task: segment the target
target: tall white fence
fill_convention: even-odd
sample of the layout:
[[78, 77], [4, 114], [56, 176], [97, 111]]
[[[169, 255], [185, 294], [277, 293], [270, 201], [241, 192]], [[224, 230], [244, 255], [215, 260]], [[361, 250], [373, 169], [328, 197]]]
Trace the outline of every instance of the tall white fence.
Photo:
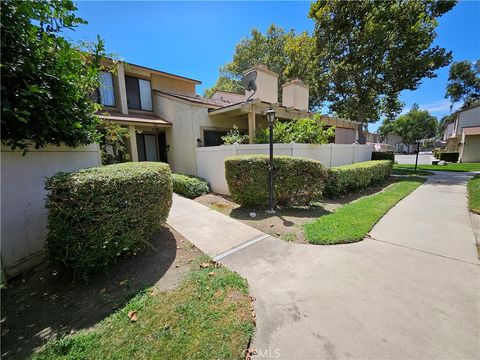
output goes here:
[[38, 150], [32, 149], [23, 157], [21, 151], [14, 151], [2, 145], [1, 158], [1, 246], [2, 276], [12, 276], [33, 265], [41, 260], [47, 231], [47, 211], [44, 206], [46, 193], [44, 186], [45, 179], [59, 171], [72, 171], [101, 165], [101, 160], [98, 143], [74, 149], [66, 146], [51, 146]]
[[[395, 154], [395, 162], [399, 164], [415, 164], [416, 158], [416, 154], [407, 154], [405, 155], [401, 154]], [[419, 153], [418, 160], [418, 164], [423, 165], [431, 165], [434, 158], [432, 154], [430, 153]]]
[[[227, 157], [239, 155], [254, 154], [269, 154], [269, 144], [255, 144], [241, 145], [235, 144], [233, 145], [225, 145], [213, 147], [202, 147], [196, 149], [196, 157], [197, 175], [204, 178], [210, 183], [212, 192], [229, 195], [228, 186], [225, 177], [225, 171], [224, 162]], [[308, 158], [320, 161], [326, 166], [330, 167], [343, 165], [366, 161], [370, 160], [373, 147], [372, 145], [344, 144], [328, 144], [324, 145], [302, 144], [291, 143], [289, 144], [274, 144], [274, 155], [285, 155]]]

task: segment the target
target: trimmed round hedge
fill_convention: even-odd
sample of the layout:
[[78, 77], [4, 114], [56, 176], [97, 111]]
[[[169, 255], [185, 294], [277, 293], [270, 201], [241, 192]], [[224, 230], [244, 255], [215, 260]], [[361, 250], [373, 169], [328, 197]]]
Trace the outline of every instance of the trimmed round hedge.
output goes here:
[[140, 163], [125, 163], [87, 169], [69, 173], [59, 173], [47, 179], [45, 187], [49, 192], [46, 203], [48, 211], [48, 232], [46, 245], [50, 260], [55, 263], [59, 263], [72, 272], [75, 277], [84, 276], [99, 270], [104, 270], [120, 256], [133, 254], [147, 247], [152, 236], [166, 221], [172, 202], [172, 179], [169, 165], [162, 163], [142, 162]]
[[[327, 170], [323, 164], [315, 160], [286, 156], [274, 156], [274, 195], [276, 204], [282, 206], [304, 206], [321, 197], [327, 175]], [[232, 157], [225, 159], [225, 173], [230, 193], [234, 201], [243, 206], [251, 206], [268, 204], [269, 198], [269, 157], [265, 155], [245, 155]]]
[[173, 182], [173, 191], [178, 194], [184, 196], [188, 198], [193, 198], [209, 193], [209, 184], [205, 179], [198, 177], [188, 175], [176, 174], [172, 174]]

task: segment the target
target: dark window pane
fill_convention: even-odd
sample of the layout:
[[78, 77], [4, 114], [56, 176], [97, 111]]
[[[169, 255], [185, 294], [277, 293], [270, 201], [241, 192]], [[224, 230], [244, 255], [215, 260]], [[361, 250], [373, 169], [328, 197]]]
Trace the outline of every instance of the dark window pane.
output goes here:
[[223, 144], [221, 137], [226, 135], [228, 133], [225, 131], [215, 131], [205, 130], [204, 133], [204, 145], [205, 147], [212, 146], [218, 146]]
[[138, 161], [146, 161], [145, 146], [145, 144], [143, 134], [136, 134], [137, 147], [138, 155]]
[[140, 98], [139, 86], [138, 79], [133, 77], [127, 76], [125, 76], [126, 91], [127, 95], [127, 100], [128, 108], [140, 110], [141, 109]]

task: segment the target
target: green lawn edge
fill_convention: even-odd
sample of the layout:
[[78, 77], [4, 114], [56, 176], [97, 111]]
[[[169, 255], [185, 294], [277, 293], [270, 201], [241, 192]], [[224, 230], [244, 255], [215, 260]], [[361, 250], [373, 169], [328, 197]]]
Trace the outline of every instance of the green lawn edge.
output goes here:
[[468, 204], [469, 210], [478, 214], [480, 214], [480, 175], [477, 175], [470, 179], [467, 185], [468, 195]]
[[[30, 360], [105, 359], [173, 359], [177, 358], [200, 359], [242, 359], [254, 331], [254, 321], [252, 317], [251, 299], [248, 293], [248, 285], [245, 279], [224, 267], [217, 266], [204, 256], [202, 266], [209, 266], [201, 269], [198, 261], [191, 271], [177, 288], [169, 291], [161, 291], [153, 288], [143, 291], [136, 296], [123, 308], [109, 316], [91, 329], [83, 330], [55, 341], [49, 341], [41, 351], [31, 356]], [[131, 321], [129, 315], [133, 310], [139, 318], [135, 322]]]
[[427, 179], [419, 177], [402, 178], [388, 186], [381, 192], [365, 197], [341, 207], [333, 213], [323, 216], [312, 222], [304, 225], [304, 229], [306, 238], [309, 243], [321, 245], [327, 245], [356, 242], [362, 240], [379, 220], [383, 216], [397, 203], [421, 185]]
[[405, 176], [403, 175], [412, 176], [434, 176], [435, 174], [434, 172], [423, 170], [419, 170], [415, 171], [414, 169], [398, 168], [394, 167], [392, 170], [391, 174], [394, 175], [398, 175]]
[[[442, 171], [453, 172], [463, 172], [480, 171], [480, 163], [450, 163], [446, 165], [418, 165], [417, 168], [419, 170]], [[414, 164], [394, 164], [393, 169], [407, 169], [414, 170], [415, 166]]]

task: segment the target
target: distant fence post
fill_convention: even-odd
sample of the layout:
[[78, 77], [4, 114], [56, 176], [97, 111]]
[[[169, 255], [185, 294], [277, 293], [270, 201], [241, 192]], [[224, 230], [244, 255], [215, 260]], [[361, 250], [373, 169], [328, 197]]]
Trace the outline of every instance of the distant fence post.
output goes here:
[[291, 146], [291, 155], [292, 157], [296, 156], [295, 147], [296, 144], [293, 140], [290, 144]]
[[327, 167], [332, 167], [333, 165], [333, 146], [334, 145], [330, 144], [330, 159], [329, 166]]

